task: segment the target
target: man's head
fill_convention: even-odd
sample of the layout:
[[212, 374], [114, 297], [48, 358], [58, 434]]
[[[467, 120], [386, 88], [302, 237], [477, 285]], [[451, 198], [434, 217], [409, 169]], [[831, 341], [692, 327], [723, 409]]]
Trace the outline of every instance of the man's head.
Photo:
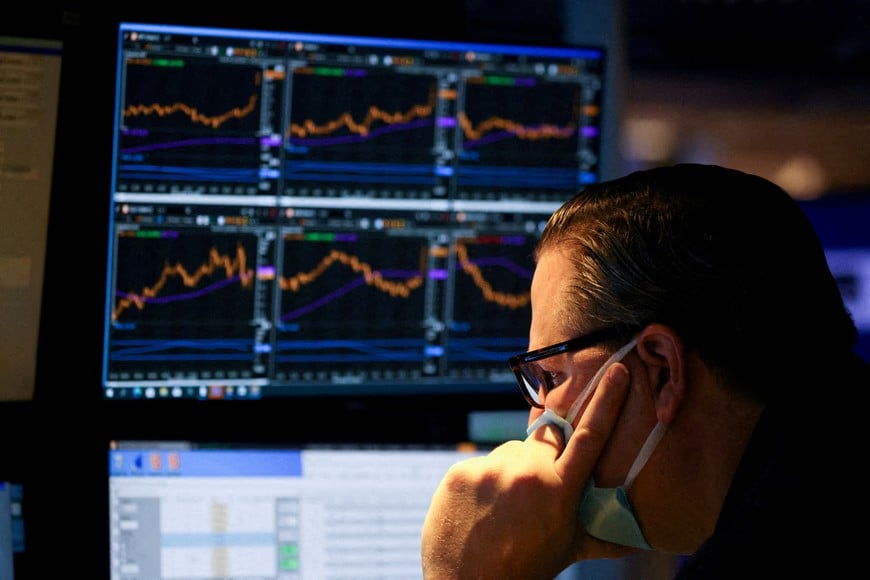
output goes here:
[[781, 187], [759, 177], [717, 166], [684, 164], [636, 172], [621, 178], [587, 187], [566, 203], [550, 218], [537, 250], [537, 259], [556, 250], [568, 256], [573, 268], [562, 273], [568, 281], [566, 293], [550, 306], [559, 309], [558, 320], [574, 333], [615, 326], [624, 329], [625, 340], [650, 323], [666, 324], [680, 335], [687, 348], [694, 349], [731, 384], [749, 390], [762, 401], [777, 395], [772, 378], [779, 377], [775, 384], [787, 384], [788, 372], [799, 377], [806, 365], [852, 349], [856, 336], [855, 325], [847, 312], [816, 235], [798, 204]]

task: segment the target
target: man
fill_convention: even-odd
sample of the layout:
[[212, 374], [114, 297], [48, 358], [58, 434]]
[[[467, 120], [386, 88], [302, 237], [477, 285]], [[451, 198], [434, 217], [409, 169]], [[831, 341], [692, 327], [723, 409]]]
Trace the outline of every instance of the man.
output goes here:
[[835, 577], [864, 563], [852, 539], [860, 537], [861, 518], [854, 522], [849, 488], [859, 470], [866, 440], [855, 413], [870, 383], [867, 363], [853, 353], [857, 333], [812, 227], [795, 201], [777, 185], [753, 175], [712, 165], [683, 164], [647, 170], [585, 188], [552, 215], [536, 251], [529, 352], [509, 360], [531, 408], [528, 439], [505, 443], [486, 456], [459, 463], [448, 472], [433, 496], [422, 534], [423, 569], [426, 580], [476, 578], [552, 578], [574, 561], [625, 556], [645, 549], [688, 556], [677, 578], [739, 578], [805, 576]]

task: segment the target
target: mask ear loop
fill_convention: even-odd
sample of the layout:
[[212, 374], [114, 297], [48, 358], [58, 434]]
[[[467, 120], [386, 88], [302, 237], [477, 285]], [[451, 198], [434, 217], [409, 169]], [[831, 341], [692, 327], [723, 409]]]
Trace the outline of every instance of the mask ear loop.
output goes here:
[[577, 414], [591, 396], [597, 387], [603, 375], [613, 363], [619, 361], [632, 349], [637, 345], [638, 338], [636, 337], [611, 355], [608, 359], [599, 369], [589, 382], [584, 390], [571, 406], [565, 418], [572, 425]]
[[[667, 426], [659, 421], [650, 433], [628, 472], [622, 487], [627, 490], [632, 485], [634, 480], [649, 459], [664, 434]], [[597, 386], [599, 381], [610, 365], [622, 359], [637, 343], [638, 340], [636, 336], [634, 339], [614, 353], [595, 375], [590, 382], [585, 391], [571, 407], [566, 418], [569, 424], [573, 424], [573, 418]]]
[[591, 379], [581, 394], [569, 409], [566, 418], [562, 418], [548, 406], [544, 411], [527, 429], [528, 436], [543, 425], [548, 424], [556, 426], [561, 430], [565, 445], [574, 433], [573, 421], [579, 411], [594, 391], [603, 375], [611, 364], [620, 360], [637, 344], [637, 336], [628, 343], [612, 354]]
[[666, 423], [658, 422], [649, 435], [647, 439], [639, 452], [628, 473], [623, 484], [624, 489], [629, 489], [636, 477], [650, 457], [664, 434], [666, 429]]

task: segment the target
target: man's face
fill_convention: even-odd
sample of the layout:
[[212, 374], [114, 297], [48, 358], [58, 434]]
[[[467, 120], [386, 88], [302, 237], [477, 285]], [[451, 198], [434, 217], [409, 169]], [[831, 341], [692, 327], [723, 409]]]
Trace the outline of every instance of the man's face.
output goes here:
[[[560, 249], [544, 253], [538, 262], [531, 285], [531, 304], [532, 310], [529, 351], [571, 339], [589, 329], [579, 329], [570, 327], [565, 320], [564, 313], [569, 274], [574, 266]], [[610, 354], [600, 346], [593, 346], [582, 350], [556, 355], [540, 361], [541, 368], [552, 375], [554, 388], [546, 397], [546, 405], [564, 417], [571, 405], [600, 366]], [[532, 420], [542, 413], [542, 409], [532, 409]]]
[[[596, 481], [604, 486], [621, 484], [634, 458], [656, 422], [655, 412], [642, 364], [634, 352], [630, 352], [623, 360], [632, 377], [630, 389], [616, 427], [600, 459], [595, 472]], [[562, 250], [556, 248], [540, 256], [531, 285], [531, 301], [532, 313], [529, 349], [536, 349], [569, 339], [596, 328], [570, 328], [566, 322], [563, 312], [569, 287], [570, 274], [575, 266]], [[615, 349], [599, 346], [594, 346], [579, 351], [560, 354], [540, 361], [541, 367], [552, 375], [554, 387], [546, 396], [545, 405], [564, 418], [570, 407], [583, 392], [591, 379]], [[531, 408], [529, 425], [542, 413], [543, 409]], [[572, 423], [575, 428], [585, 409], [581, 408]]]

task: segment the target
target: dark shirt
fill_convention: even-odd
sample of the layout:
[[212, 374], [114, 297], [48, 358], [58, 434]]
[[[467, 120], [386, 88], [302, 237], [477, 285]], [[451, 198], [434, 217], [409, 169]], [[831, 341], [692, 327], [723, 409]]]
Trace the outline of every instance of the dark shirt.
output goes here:
[[768, 403], [752, 435], [726, 497], [713, 535], [677, 570], [676, 579], [815, 578], [849, 578], [865, 566], [870, 548], [866, 541], [867, 485], [864, 476], [868, 454], [867, 437], [870, 417], [863, 408], [870, 385], [870, 366], [857, 356], [825, 370], [825, 374], [793, 392], [811, 393], [810, 396]]

